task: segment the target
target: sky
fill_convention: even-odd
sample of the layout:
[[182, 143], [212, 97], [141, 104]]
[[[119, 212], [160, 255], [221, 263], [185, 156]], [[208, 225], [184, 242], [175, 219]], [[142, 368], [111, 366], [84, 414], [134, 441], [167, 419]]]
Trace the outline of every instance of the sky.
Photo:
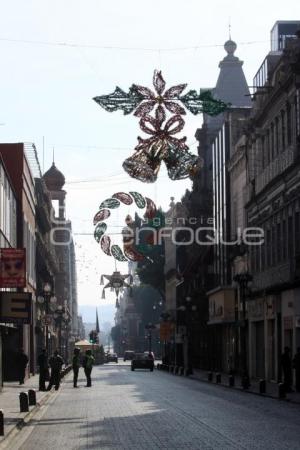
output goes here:
[[[102, 253], [93, 237], [93, 218], [101, 202], [116, 192], [134, 190], [150, 197], [157, 205], [167, 209], [172, 195], [177, 201], [191, 185], [190, 180], [170, 181], [165, 170], [161, 170], [158, 181], [153, 184], [145, 184], [130, 178], [122, 169], [122, 161], [132, 154], [140, 133], [137, 119], [132, 115], [124, 116], [122, 112], [108, 113], [93, 101], [93, 97], [113, 92], [116, 85], [127, 91], [133, 83], [151, 87], [154, 68], [161, 70], [168, 86], [187, 82], [190, 89], [214, 87], [219, 71], [218, 65], [225, 55], [223, 46], [231, 30], [231, 37], [237, 44], [236, 56], [245, 62], [243, 68], [249, 85], [270, 48], [270, 31], [276, 20], [300, 20], [299, 3], [293, 0], [266, 2], [255, 0], [248, 3], [240, 1], [212, 0], [203, 3], [198, 0], [154, 0], [148, 3], [141, 0], [50, 0], [0, 0], [0, 142], [34, 142], [37, 148], [42, 169], [46, 171], [52, 163], [54, 149], [55, 165], [66, 175], [67, 217], [72, 220], [77, 259], [79, 304], [101, 306], [100, 274], [110, 274], [114, 269], [114, 260]], [[196, 153], [195, 131], [201, 124], [201, 117], [187, 113], [184, 131], [191, 151]], [[116, 211], [109, 226], [121, 227], [127, 211], [125, 206]], [[118, 270], [127, 273], [126, 263], [118, 263]], [[105, 303], [115, 301], [111, 295]]]

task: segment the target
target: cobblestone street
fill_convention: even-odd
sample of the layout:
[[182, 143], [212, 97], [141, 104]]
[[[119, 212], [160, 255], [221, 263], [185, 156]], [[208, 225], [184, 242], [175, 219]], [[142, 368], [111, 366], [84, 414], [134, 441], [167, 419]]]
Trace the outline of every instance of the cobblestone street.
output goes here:
[[91, 389], [86, 389], [81, 368], [79, 389], [72, 389], [72, 376], [68, 376], [57, 396], [54, 392], [49, 405], [45, 405], [7, 448], [30, 450], [76, 449], [80, 450], [95, 449], [143, 449], [147, 450], [158, 449], [280, 449], [299, 449], [300, 435], [300, 422], [299, 405], [243, 393], [156, 371], [139, 371], [131, 372], [129, 366], [111, 364], [93, 368], [93, 385]]

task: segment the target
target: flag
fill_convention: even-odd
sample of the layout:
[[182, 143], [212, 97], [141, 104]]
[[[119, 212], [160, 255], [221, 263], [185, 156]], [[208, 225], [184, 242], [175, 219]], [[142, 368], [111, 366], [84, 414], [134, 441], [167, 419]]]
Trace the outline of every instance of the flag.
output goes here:
[[96, 310], [96, 331], [98, 335], [100, 331], [98, 316], [97, 307]]

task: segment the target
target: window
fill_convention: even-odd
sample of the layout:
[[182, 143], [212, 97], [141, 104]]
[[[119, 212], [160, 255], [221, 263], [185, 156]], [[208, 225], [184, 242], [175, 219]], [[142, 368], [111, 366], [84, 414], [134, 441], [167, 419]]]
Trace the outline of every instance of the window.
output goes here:
[[282, 240], [281, 227], [281, 223], [277, 223], [277, 238], [276, 242], [277, 252], [277, 261], [278, 263], [281, 262], [282, 258]]
[[285, 135], [286, 131], [285, 122], [285, 111], [283, 110], [281, 110], [281, 148], [283, 152], [285, 149]]
[[286, 221], [287, 220], [283, 219], [282, 224], [282, 237], [281, 242], [282, 240], [282, 258], [284, 262], [286, 260], [287, 252], [287, 239], [286, 241], [287, 235], [287, 226]]
[[266, 141], [265, 145], [266, 159], [265, 157], [266, 167], [270, 162], [270, 131], [268, 128], [266, 135]]
[[291, 258], [294, 254], [294, 244], [293, 225], [293, 218], [294, 217], [290, 216], [288, 218], [288, 257]]
[[287, 110], [286, 114], [287, 118], [287, 144], [290, 145], [291, 145], [292, 139], [292, 125], [291, 110], [291, 106], [289, 102], [287, 105]]
[[270, 161], [273, 161], [274, 157], [274, 125], [272, 121], [271, 125], [270, 138]]
[[277, 116], [275, 119], [275, 128], [274, 133], [275, 131], [274, 140], [274, 154], [276, 157], [279, 153], [279, 120]]
[[295, 251], [296, 253], [300, 253], [300, 213], [298, 212], [296, 212], [295, 215], [295, 224], [294, 228], [295, 238]]
[[261, 144], [262, 160], [262, 169], [264, 169], [265, 168], [267, 164], [266, 163], [266, 150], [265, 146], [266, 142], [264, 141], [266, 141], [264, 135], [261, 139]]
[[266, 247], [266, 263], [267, 267], [270, 267], [271, 263], [271, 230], [269, 229], [267, 229], [266, 238], [266, 243], [265, 241]]
[[[260, 247], [261, 257], [261, 270], [264, 270], [265, 268], [265, 257], [266, 247], [264, 242], [263, 244], [258, 247]], [[264, 229], [264, 233], [265, 235], [265, 231]]]
[[276, 227], [275, 223], [272, 227], [272, 243], [271, 256], [272, 260], [271, 263], [272, 265], [276, 265], [277, 260], [276, 259], [276, 250], [277, 246], [276, 231]]
[[298, 136], [300, 133], [300, 116], [299, 111], [300, 107], [299, 102], [300, 104], [300, 99], [299, 90], [297, 90], [297, 94], [295, 96], [294, 101], [295, 119], [295, 125], [296, 135]]

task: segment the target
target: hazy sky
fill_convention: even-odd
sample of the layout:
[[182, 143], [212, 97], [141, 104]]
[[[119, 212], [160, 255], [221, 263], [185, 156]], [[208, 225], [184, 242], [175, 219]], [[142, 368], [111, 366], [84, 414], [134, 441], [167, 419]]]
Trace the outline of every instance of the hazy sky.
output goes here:
[[[91, 98], [95, 96], [112, 92], [117, 84], [126, 91], [133, 82], [150, 86], [154, 69], [161, 69], [168, 86], [184, 82], [188, 83], [190, 88], [214, 87], [219, 72], [218, 63], [225, 55], [223, 44], [228, 38], [230, 21], [232, 39], [238, 43], [236, 55], [244, 61], [244, 69], [249, 85], [270, 47], [269, 32], [276, 20], [300, 20], [299, 4], [294, 0], [263, 2], [256, 0], [251, 2], [212, 0], [208, 2], [193, 0], [154, 0], [150, 2], [134, 0], [34, 0], [0, 0], [0, 57], [1, 65], [0, 106], [0, 141], [5, 142], [34, 142], [38, 149], [41, 165], [46, 169], [52, 164], [52, 148], [55, 147], [55, 164], [66, 175], [67, 205], [68, 217], [72, 220], [77, 250], [79, 287], [79, 303], [101, 305], [99, 279], [101, 273], [110, 273], [114, 267], [113, 259], [102, 254], [92, 236], [79, 234], [93, 232], [92, 220], [101, 201], [118, 191], [135, 190], [151, 197], [157, 204], [167, 208], [171, 194], [178, 199], [190, 185], [189, 181], [170, 181], [163, 170], [157, 183], [149, 185], [130, 179], [121, 166], [124, 159], [132, 153], [139, 132], [138, 121], [133, 115], [125, 116], [120, 112], [106, 113]], [[196, 152], [194, 133], [202, 118], [187, 114], [185, 132], [192, 151]], [[121, 225], [127, 212], [124, 208], [114, 218]], [[126, 272], [126, 263], [117, 265], [122, 272]], [[42, 148], [43, 136], [45, 144], [44, 158]]]

